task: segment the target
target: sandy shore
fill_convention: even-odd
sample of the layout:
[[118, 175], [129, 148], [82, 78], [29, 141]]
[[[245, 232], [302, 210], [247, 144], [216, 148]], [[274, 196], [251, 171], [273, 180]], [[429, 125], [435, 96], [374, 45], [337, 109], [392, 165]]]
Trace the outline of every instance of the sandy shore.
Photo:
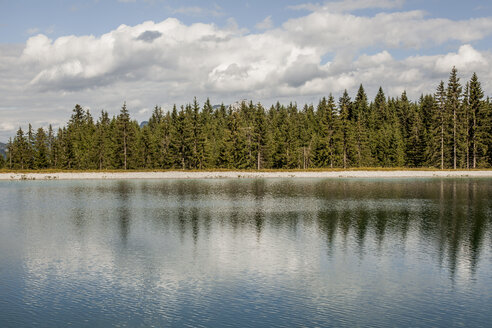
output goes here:
[[214, 179], [261, 178], [421, 178], [444, 177], [459, 178], [482, 177], [492, 177], [492, 170], [486, 171], [379, 171], [334, 171], [276, 172], [236, 172], [232, 171], [222, 172], [194, 172], [178, 171], [156, 172], [117, 172], [113, 173], [99, 172], [75, 173], [71, 172], [49, 173], [0, 173], [0, 180], [64, 180], [115, 179]]

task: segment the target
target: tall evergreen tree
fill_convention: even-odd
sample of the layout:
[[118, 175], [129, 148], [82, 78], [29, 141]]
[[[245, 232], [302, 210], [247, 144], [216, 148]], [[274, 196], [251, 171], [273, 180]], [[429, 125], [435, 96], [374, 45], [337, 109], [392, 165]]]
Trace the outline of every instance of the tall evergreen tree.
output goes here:
[[369, 139], [367, 121], [368, 123], [369, 109], [367, 96], [363, 87], [361, 83], [353, 104], [353, 116], [352, 120], [354, 128], [354, 132], [356, 153], [356, 166], [360, 167], [367, 166], [371, 163], [371, 159], [369, 145]]
[[31, 153], [29, 147], [28, 141], [22, 129], [23, 128], [19, 128], [15, 137], [12, 143], [11, 149], [9, 151], [11, 157], [12, 163], [12, 167], [20, 169], [27, 169], [29, 164], [30, 156]]
[[463, 131], [464, 127], [461, 99], [462, 93], [462, 88], [459, 82], [459, 79], [457, 75], [457, 69], [453, 66], [448, 82], [446, 98], [446, 105], [451, 116], [451, 130], [452, 128], [451, 136], [453, 156], [453, 169], [457, 168], [459, 162], [464, 161], [465, 141], [466, 133]]
[[129, 159], [132, 143], [135, 138], [135, 134], [128, 110], [125, 102], [122, 107], [118, 116], [116, 120], [116, 127], [117, 129], [115, 137], [116, 137], [116, 150], [115, 155], [117, 166], [126, 170], [128, 169]]
[[348, 94], [347, 90], [345, 90], [342, 96], [339, 100], [339, 120], [338, 129], [340, 132], [342, 163], [344, 169], [351, 166], [354, 159], [355, 147], [355, 140], [354, 131], [351, 119], [353, 115], [352, 105], [351, 100]]
[[34, 169], [44, 169], [49, 167], [49, 157], [48, 138], [43, 128], [41, 126], [36, 133], [34, 145]]
[[110, 126], [110, 120], [109, 116], [107, 112], [103, 110], [96, 124], [95, 129], [94, 145], [95, 157], [97, 164], [98, 169], [101, 170], [110, 168], [111, 166], [113, 151], [112, 147], [113, 147], [111, 138], [110, 133], [111, 133]]
[[35, 167], [34, 157], [35, 155], [35, 135], [32, 127], [30, 123], [28, 126], [27, 141], [26, 162], [26, 168], [30, 169], [34, 169]]
[[434, 117], [434, 121], [436, 124], [436, 128], [434, 129], [437, 133], [439, 137], [440, 164], [441, 169], [444, 169], [445, 165], [445, 159], [447, 140], [447, 126], [449, 121], [449, 117], [448, 108], [446, 105], [446, 94], [444, 84], [442, 80], [439, 85], [435, 96], [436, 100], [436, 109]]
[[477, 74], [473, 73], [472, 77], [469, 84], [469, 90], [468, 103], [471, 120], [470, 139], [472, 158], [472, 167], [477, 169], [477, 166], [484, 166], [487, 162], [485, 157], [487, 153], [488, 143], [491, 137], [487, 130], [488, 126], [487, 104], [483, 100], [484, 94], [481, 87], [481, 84], [478, 80]]

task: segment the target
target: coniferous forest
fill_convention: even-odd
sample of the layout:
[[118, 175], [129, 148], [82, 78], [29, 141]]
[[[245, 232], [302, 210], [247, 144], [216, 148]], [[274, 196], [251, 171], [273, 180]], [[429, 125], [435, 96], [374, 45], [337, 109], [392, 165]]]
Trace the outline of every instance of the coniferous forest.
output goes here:
[[0, 156], [0, 167], [15, 169], [68, 169], [73, 170], [140, 169], [272, 169], [348, 168], [365, 167], [393, 167], [453, 169], [486, 168], [492, 166], [492, 103], [484, 94], [476, 74], [463, 85], [457, 75], [457, 70], [453, 67], [448, 81], [439, 83], [432, 94], [423, 95], [415, 102], [408, 99], [405, 92], [397, 98], [387, 98], [381, 88], [373, 101], [369, 101], [362, 85], [353, 99], [346, 91], [339, 99], [329, 96], [321, 99], [316, 106], [291, 104], [287, 106], [279, 104], [266, 108], [259, 104], [242, 102], [239, 106], [212, 106], [208, 99], [202, 106], [195, 100], [190, 104], [166, 112], [156, 106], [147, 124], [141, 126], [131, 118], [125, 103], [116, 117], [110, 117], [104, 110], [97, 119], [79, 105], [75, 107], [67, 125], [54, 131], [52, 127], [33, 130], [30, 124], [26, 131], [20, 128], [7, 145], [7, 157]]

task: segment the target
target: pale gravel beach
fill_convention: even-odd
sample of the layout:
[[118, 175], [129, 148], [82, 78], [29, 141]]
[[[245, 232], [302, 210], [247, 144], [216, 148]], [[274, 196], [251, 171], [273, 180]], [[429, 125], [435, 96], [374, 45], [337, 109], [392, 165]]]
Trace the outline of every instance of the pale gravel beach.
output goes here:
[[49, 173], [0, 173], [0, 180], [91, 180], [106, 179], [110, 180], [133, 179], [227, 179], [250, 178], [437, 178], [479, 178], [492, 177], [492, 170], [484, 171], [465, 171], [467, 170], [455, 171], [378, 171], [319, 171], [291, 172], [287, 171], [271, 172], [243, 172], [237, 171], [211, 172], [197, 172], [177, 171], [155, 172], [95, 172], [77, 173], [71, 172]]

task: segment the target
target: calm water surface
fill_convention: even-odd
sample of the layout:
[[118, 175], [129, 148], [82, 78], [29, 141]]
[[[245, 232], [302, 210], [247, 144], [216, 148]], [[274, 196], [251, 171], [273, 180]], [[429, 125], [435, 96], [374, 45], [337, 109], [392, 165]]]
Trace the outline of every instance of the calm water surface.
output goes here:
[[0, 181], [0, 327], [117, 326], [267, 327], [330, 326], [491, 327], [492, 316], [492, 179], [447, 179], [393, 180], [260, 179], [256, 180], [118, 181]]

